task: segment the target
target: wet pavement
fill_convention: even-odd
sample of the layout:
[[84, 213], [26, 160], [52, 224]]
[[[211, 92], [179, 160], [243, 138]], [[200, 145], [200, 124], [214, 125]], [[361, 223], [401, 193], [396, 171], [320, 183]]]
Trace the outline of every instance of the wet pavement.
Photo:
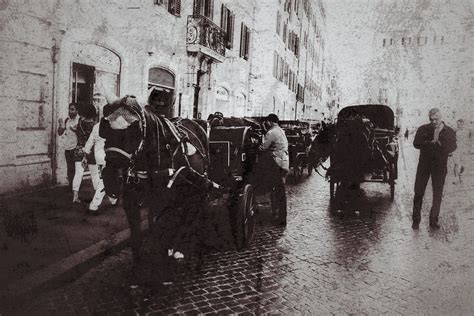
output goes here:
[[364, 184], [360, 195], [341, 211], [329, 203], [329, 184], [317, 174], [304, 178], [300, 184], [288, 184], [289, 206], [288, 225], [285, 229], [274, 226], [267, 216], [268, 202], [262, 200], [255, 239], [251, 246], [243, 251], [236, 251], [227, 241], [231, 239], [225, 227], [211, 229], [216, 238], [215, 245], [204, 253], [203, 260], [189, 259], [179, 267], [179, 273], [174, 285], [163, 288], [152, 284], [138, 284], [132, 273], [131, 253], [128, 249], [110, 257], [74, 282], [44, 294], [14, 311], [20, 314], [157, 314], [189, 313], [218, 314], [322, 314], [363, 314], [377, 315], [381, 314], [472, 315], [474, 310], [474, 198], [472, 194], [474, 186], [472, 160], [463, 184], [452, 185], [452, 176], [447, 178], [440, 219], [441, 229], [433, 232], [428, 226], [428, 215], [431, 199], [431, 189], [427, 189], [419, 232], [411, 230], [411, 214], [412, 192], [417, 155], [410, 143], [403, 143], [395, 201], [390, 202], [389, 184]]

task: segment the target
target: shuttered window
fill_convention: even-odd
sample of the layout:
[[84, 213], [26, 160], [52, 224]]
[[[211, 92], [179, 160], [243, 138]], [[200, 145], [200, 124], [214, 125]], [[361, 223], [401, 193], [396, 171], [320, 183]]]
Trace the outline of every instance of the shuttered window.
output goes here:
[[181, 0], [168, 0], [168, 12], [176, 16], [180, 16], [181, 10]]
[[233, 45], [234, 31], [234, 27], [235, 15], [223, 4], [222, 3], [221, 14], [221, 25], [222, 29], [226, 32], [225, 38], [226, 44], [226, 48], [231, 49], [232, 49]]
[[242, 57], [246, 60], [248, 60], [249, 56], [250, 36], [249, 28], [243, 23], [241, 25], [240, 50], [240, 57]]
[[212, 20], [213, 18], [213, 13], [214, 1], [212, 0], [194, 0], [193, 10], [193, 14], [196, 15], [202, 15]]

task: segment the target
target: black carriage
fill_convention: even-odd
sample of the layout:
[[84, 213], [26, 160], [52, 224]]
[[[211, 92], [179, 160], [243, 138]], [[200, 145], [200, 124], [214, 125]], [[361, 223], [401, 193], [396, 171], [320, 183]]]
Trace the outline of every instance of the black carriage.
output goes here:
[[392, 202], [394, 198], [396, 180], [398, 175], [397, 163], [398, 159], [398, 144], [397, 131], [394, 122], [394, 113], [388, 106], [375, 104], [347, 106], [339, 112], [335, 130], [335, 140], [331, 150], [330, 159], [330, 166], [328, 170], [328, 175], [330, 183], [330, 198], [334, 198], [338, 186], [346, 184], [358, 186], [362, 182], [380, 182], [389, 184]]
[[237, 248], [241, 249], [248, 245], [251, 241], [253, 237], [255, 225], [255, 193], [251, 178], [258, 159], [258, 148], [261, 143], [262, 134], [260, 129], [255, 126], [259, 125], [248, 120], [240, 119], [239, 124], [244, 126], [220, 126], [214, 127], [210, 130], [209, 137], [210, 169], [209, 178], [225, 188], [229, 197], [229, 212], [232, 230]]
[[312, 169], [308, 163], [308, 148], [311, 142], [310, 127], [309, 123], [296, 120], [282, 120], [279, 125], [285, 132], [288, 142], [290, 172], [296, 181], [300, 180], [303, 174], [304, 169], [307, 169], [310, 176]]

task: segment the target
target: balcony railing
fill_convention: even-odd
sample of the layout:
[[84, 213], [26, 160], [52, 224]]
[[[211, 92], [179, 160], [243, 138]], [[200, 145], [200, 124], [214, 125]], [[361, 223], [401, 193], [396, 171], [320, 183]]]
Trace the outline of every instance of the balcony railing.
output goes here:
[[188, 51], [193, 52], [201, 52], [219, 61], [223, 61], [225, 54], [225, 31], [208, 18], [201, 15], [189, 15], [187, 21], [187, 43]]

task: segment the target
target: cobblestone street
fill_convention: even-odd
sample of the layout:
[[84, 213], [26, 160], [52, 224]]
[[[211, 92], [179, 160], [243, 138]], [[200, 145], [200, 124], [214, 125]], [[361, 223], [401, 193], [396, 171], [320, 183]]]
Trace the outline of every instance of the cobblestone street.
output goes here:
[[255, 239], [250, 247], [240, 252], [229, 248], [204, 254], [204, 263], [197, 269], [194, 259], [185, 264], [174, 285], [164, 289], [136, 284], [131, 272], [131, 252], [126, 250], [110, 257], [74, 282], [43, 295], [15, 312], [22, 314], [133, 314], [207, 313], [214, 314], [240, 313], [253, 314], [267, 313], [291, 315], [295, 314], [318, 315], [336, 314], [445, 315], [472, 315], [474, 311], [474, 229], [473, 167], [471, 162], [464, 184], [452, 185], [452, 173], [447, 177], [440, 219], [441, 229], [433, 232], [428, 226], [428, 214], [431, 202], [431, 189], [428, 185], [419, 232], [411, 230], [411, 215], [412, 193], [418, 153], [413, 149], [411, 141], [402, 143], [395, 202], [390, 202], [389, 184], [363, 184], [364, 195], [341, 212], [329, 206], [329, 184], [317, 174], [304, 178], [300, 184], [288, 184], [289, 200], [288, 226], [284, 229], [276, 227], [265, 219], [265, 200], [260, 215], [263, 219], [258, 223]]

